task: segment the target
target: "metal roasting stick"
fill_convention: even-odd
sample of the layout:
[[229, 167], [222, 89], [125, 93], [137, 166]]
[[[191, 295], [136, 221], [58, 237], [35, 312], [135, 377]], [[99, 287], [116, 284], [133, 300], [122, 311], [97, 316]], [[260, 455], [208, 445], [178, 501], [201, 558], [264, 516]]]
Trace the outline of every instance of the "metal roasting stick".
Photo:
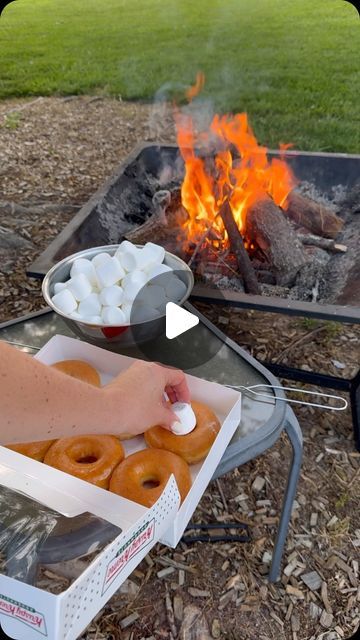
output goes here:
[[[295, 387], [291, 387], [261, 384], [257, 384], [248, 387], [240, 385], [225, 385], [228, 387], [237, 390], [242, 391], [246, 394], [260, 398], [265, 398], [271, 401], [276, 400], [284, 401], [290, 403], [320, 408], [325, 410], [336, 411], [344, 411], [348, 406], [348, 401], [340, 396], [314, 391], [299, 389]], [[255, 390], [259, 388], [265, 389], [289, 391], [305, 395], [316, 396], [324, 398], [337, 400], [339, 403], [338, 407], [325, 404], [305, 401], [263, 393]]]
[[[256, 384], [248, 387], [240, 385], [226, 385], [227, 387], [241, 391], [253, 397], [256, 396], [255, 400], [263, 402], [277, 400], [295, 404], [314, 407], [332, 411], [344, 411], [348, 406], [348, 401], [340, 396], [313, 391], [299, 389], [294, 387], [289, 387], [277, 385]], [[280, 390], [289, 391], [305, 395], [316, 396], [328, 399], [332, 399], [339, 402], [339, 406], [332, 406], [324, 404], [311, 402], [289, 398], [280, 397], [276, 395], [264, 393], [254, 390], [259, 388], [263, 389]], [[39, 351], [40, 347], [25, 344], [14, 341], [6, 340], [2, 340], [3, 342], [20, 347]], [[266, 400], [259, 400], [260, 397]]]

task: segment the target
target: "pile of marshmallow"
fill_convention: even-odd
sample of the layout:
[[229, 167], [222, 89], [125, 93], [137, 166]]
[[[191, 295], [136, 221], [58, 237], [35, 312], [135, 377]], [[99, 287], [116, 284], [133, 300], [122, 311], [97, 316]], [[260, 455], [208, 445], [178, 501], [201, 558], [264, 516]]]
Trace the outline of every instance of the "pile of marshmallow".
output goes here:
[[70, 272], [70, 278], [65, 282], [55, 283], [52, 301], [54, 307], [64, 314], [74, 319], [95, 325], [110, 326], [120, 326], [131, 323], [148, 321], [164, 315], [167, 302], [180, 302], [188, 289], [184, 283], [168, 265], [164, 264], [165, 250], [160, 246], [150, 242], [140, 248], [127, 241], [123, 241], [113, 256], [105, 252], [98, 253], [92, 259], [80, 258], [74, 260]]

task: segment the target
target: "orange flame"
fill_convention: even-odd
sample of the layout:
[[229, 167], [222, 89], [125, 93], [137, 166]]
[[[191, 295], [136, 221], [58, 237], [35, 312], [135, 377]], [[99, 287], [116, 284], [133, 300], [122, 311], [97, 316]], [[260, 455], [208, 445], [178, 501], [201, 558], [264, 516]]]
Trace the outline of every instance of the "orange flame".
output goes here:
[[[181, 114], [178, 110], [175, 114], [178, 144], [185, 164], [185, 175], [181, 190], [182, 203], [188, 214], [188, 218], [184, 224], [187, 240], [198, 242], [210, 226], [226, 245], [227, 237], [221, 218], [217, 215], [225, 198], [229, 197], [232, 212], [240, 230], [246, 233], [246, 213], [249, 207], [257, 201], [270, 195], [277, 205], [285, 207], [287, 196], [297, 183], [296, 179], [283, 157], [268, 159], [267, 148], [259, 145], [249, 124], [246, 112], [232, 116], [228, 115], [221, 116], [215, 115], [206, 134], [196, 135], [192, 118], [189, 114]], [[209, 147], [214, 140], [218, 150], [213, 157], [200, 157], [197, 145]], [[195, 85], [188, 90], [187, 96], [190, 101], [201, 88], [205, 78], [199, 74]], [[280, 149], [283, 153], [289, 145], [281, 145]]]
[[191, 86], [185, 93], [186, 97], [190, 103], [193, 99], [193, 98], [201, 92], [204, 86], [205, 82], [205, 77], [203, 73], [202, 72], [198, 72], [196, 79], [195, 85]]

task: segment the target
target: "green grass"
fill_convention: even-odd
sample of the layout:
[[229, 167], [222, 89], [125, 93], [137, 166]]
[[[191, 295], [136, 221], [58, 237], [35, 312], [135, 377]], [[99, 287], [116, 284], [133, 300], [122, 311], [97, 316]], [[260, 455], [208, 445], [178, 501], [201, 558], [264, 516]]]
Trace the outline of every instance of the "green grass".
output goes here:
[[293, 143], [296, 148], [327, 151], [360, 152], [360, 21], [354, 6], [342, 0], [61, 0], [19, 0], [7, 6], [0, 19], [0, 98], [15, 96], [100, 93], [130, 99], [151, 100], [159, 89], [167, 83], [169, 93], [193, 82], [197, 71], [204, 70], [206, 77], [205, 97], [212, 100], [216, 109], [222, 111], [247, 111], [256, 134], [262, 143], [275, 147], [280, 141]]

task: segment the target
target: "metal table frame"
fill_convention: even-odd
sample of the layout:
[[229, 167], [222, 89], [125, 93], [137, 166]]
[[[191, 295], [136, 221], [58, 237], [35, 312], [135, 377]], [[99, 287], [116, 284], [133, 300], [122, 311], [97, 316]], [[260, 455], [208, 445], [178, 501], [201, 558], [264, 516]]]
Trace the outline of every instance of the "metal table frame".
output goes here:
[[[280, 576], [281, 562], [294, 499], [301, 466], [303, 441], [300, 426], [293, 412], [285, 401], [275, 399], [271, 416], [262, 427], [236, 441], [232, 440], [227, 449], [214, 475], [213, 480], [255, 458], [273, 446], [284, 430], [289, 438], [292, 449], [292, 456], [290, 461], [280, 517], [269, 574], [269, 582], [275, 582]], [[202, 324], [241, 358], [254, 368], [267, 380], [270, 385], [279, 385], [278, 380], [264, 366], [259, 363], [224, 334], [190, 304], [183, 305], [192, 313], [198, 316]], [[0, 324], [0, 331], [12, 326], [53, 312], [49, 308], [41, 311], [34, 313]], [[284, 391], [277, 391], [278, 398], [285, 398]]]
[[[360, 324], [360, 317], [358, 308], [330, 305], [321, 305], [321, 311], [319, 310], [320, 306], [312, 303], [291, 301], [291, 306], [285, 307], [282, 300], [272, 307], [263, 297], [224, 291], [220, 293], [212, 290], [211, 295], [206, 288], [195, 285], [190, 299], [199, 302], [209, 304], [219, 304], [236, 308], [257, 310], [299, 317], [309, 317], [324, 320], [330, 320], [334, 322]], [[308, 371], [275, 363], [261, 362], [264, 366], [276, 376], [285, 379], [314, 385], [329, 389], [346, 391], [350, 396], [350, 400], [355, 447], [360, 452], [360, 368], [354, 378], [350, 379], [319, 373], [315, 371]]]

